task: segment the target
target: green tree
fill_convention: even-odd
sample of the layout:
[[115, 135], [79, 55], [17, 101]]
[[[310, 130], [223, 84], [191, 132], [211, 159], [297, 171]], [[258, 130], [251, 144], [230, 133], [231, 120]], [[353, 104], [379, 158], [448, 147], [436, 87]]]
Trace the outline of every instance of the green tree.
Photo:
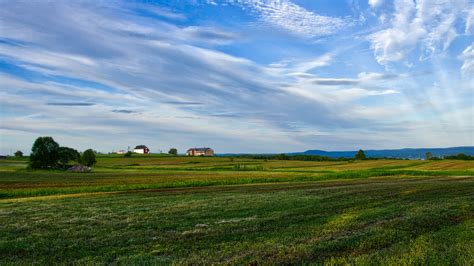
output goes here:
[[355, 156], [355, 159], [360, 160], [365, 160], [366, 158], [366, 156], [363, 150], [361, 149], [360, 149]]
[[19, 150], [15, 152], [14, 155], [16, 157], [23, 157], [23, 152]]
[[131, 157], [132, 155], [132, 153], [133, 152], [129, 151], [125, 153], [124, 156], [125, 157]]
[[59, 157], [59, 144], [51, 137], [38, 137], [34, 143], [32, 149], [30, 156], [30, 162], [29, 166], [33, 169], [45, 169], [57, 166], [57, 164]]
[[91, 149], [87, 149], [89, 150], [84, 151], [82, 155], [80, 160], [82, 164], [83, 164], [90, 167], [96, 163], [96, 156], [93, 150]]
[[173, 155], [177, 155], [178, 153], [177, 149], [175, 148], [171, 148], [168, 153]]
[[429, 160], [433, 158], [433, 156], [431, 152], [426, 152], [425, 155], [426, 160]]
[[70, 161], [79, 161], [80, 159], [80, 155], [78, 151], [74, 149], [67, 147], [60, 147], [58, 152], [59, 154], [59, 160], [60, 164], [65, 165]]

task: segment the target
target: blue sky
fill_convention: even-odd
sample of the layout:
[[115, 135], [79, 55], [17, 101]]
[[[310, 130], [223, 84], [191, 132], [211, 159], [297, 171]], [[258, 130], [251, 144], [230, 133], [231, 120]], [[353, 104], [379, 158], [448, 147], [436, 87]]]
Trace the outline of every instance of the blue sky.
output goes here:
[[474, 2], [470, 0], [362, 0], [319, 1], [315, 0], [122, 1], [0, 1], [0, 155], [20, 150], [28, 153], [35, 138], [44, 135], [53, 136], [60, 144], [82, 150], [91, 147], [104, 153], [144, 143], [154, 152], [175, 147], [181, 152], [190, 147], [211, 146], [218, 152], [289, 152], [310, 149], [341, 150], [416, 147], [474, 146]]

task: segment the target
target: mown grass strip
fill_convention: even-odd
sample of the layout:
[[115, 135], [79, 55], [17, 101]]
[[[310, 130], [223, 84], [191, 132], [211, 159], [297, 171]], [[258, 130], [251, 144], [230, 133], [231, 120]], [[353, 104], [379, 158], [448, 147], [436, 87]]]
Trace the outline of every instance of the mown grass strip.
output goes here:
[[353, 170], [338, 172], [332, 172], [315, 175], [298, 175], [274, 178], [270, 177], [246, 177], [232, 178], [232, 176], [224, 179], [207, 179], [204, 176], [202, 180], [175, 180], [168, 182], [161, 182], [157, 183], [151, 180], [147, 183], [140, 183], [124, 184], [119, 182], [106, 185], [100, 184], [87, 183], [83, 184], [71, 184], [71, 186], [61, 187], [31, 187], [8, 189], [10, 188], [0, 190], [0, 198], [12, 198], [25, 197], [44, 196], [62, 194], [69, 194], [99, 192], [106, 192], [136, 190], [141, 190], [167, 188], [196, 187], [227, 185], [233, 185], [259, 183], [295, 182], [308, 181], [316, 181], [346, 179], [355, 179], [375, 177], [396, 176], [474, 176], [473, 172], [468, 170], [454, 171], [431, 171], [409, 170]]

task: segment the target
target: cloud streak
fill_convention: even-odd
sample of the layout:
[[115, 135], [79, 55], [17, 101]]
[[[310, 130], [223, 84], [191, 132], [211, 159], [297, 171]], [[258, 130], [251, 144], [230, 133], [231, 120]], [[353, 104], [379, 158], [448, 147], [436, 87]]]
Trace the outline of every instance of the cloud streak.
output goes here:
[[95, 105], [95, 103], [91, 103], [77, 102], [50, 102], [46, 104], [52, 106], [84, 106], [91, 106]]

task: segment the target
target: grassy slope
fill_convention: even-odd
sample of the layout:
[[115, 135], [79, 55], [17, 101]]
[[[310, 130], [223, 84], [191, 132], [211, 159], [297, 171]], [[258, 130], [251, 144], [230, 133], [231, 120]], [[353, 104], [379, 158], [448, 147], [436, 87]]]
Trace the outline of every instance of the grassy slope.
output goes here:
[[[120, 158], [99, 158], [99, 163], [92, 174], [76, 174], [60, 172], [23, 171], [24, 163], [14, 160], [0, 161], [0, 195], [6, 199], [0, 199], [0, 264], [37, 262], [43, 264], [54, 262], [105, 263], [113, 262], [132, 263], [163, 262], [200, 263], [278, 263], [319, 262], [372, 264], [459, 264], [472, 265], [474, 261], [474, 184], [473, 163], [460, 161], [416, 161], [314, 162], [236, 160], [232, 162], [227, 158], [184, 158], [162, 157]], [[238, 163], [253, 171], [233, 171]], [[65, 195], [85, 192], [97, 192], [93, 194]]]
[[160, 262], [241, 263], [259, 262], [288, 263], [319, 261], [374, 263], [429, 263], [446, 264], [453, 263], [470, 265], [474, 262], [473, 203], [474, 179], [438, 177], [409, 179], [385, 178], [339, 182], [323, 182], [256, 185], [167, 190], [23, 201], [4, 201], [1, 205], [0, 221], [3, 226], [0, 249], [1, 257], [0, 262], [45, 263], [58, 262], [107, 263], [115, 261], [130, 263]]

